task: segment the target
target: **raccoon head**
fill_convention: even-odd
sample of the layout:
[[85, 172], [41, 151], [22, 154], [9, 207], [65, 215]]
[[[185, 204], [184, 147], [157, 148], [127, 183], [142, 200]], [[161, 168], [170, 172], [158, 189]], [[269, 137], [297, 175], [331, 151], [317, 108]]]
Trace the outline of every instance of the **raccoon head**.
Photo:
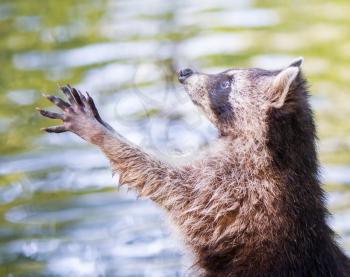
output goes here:
[[217, 74], [208, 74], [196, 72], [190, 69], [186, 69], [180, 70], [178, 77], [194, 104], [200, 107], [209, 119], [218, 129], [221, 135], [236, 135], [247, 132], [250, 133], [255, 130], [261, 130], [263, 126], [267, 124], [267, 118], [271, 110], [279, 110], [285, 112], [291, 112], [293, 93], [298, 78], [303, 78], [299, 75], [303, 59], [299, 57], [288, 66], [280, 70], [266, 70], [257, 68], [239, 69], [229, 69]]

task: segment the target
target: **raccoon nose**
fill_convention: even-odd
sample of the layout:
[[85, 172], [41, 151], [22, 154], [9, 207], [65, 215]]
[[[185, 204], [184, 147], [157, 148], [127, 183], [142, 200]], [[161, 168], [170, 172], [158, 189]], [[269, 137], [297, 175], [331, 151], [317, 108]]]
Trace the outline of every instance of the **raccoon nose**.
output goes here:
[[189, 77], [194, 73], [191, 69], [187, 68], [185, 69], [183, 69], [179, 71], [178, 75], [178, 79], [180, 82], [181, 83], [182, 83]]

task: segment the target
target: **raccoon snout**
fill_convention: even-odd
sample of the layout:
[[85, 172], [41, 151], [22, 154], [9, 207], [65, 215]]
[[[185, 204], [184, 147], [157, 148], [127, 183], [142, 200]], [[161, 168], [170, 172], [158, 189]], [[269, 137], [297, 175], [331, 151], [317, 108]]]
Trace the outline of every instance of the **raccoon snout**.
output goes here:
[[188, 68], [184, 69], [183, 69], [179, 71], [178, 75], [178, 79], [180, 83], [182, 83], [189, 77], [194, 73], [193, 70], [192, 70]]

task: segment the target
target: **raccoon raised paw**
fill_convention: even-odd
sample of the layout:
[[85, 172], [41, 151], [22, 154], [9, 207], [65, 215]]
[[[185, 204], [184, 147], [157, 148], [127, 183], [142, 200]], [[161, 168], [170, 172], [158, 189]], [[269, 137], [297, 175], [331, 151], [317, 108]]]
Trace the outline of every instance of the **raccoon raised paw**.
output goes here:
[[86, 91], [86, 95], [68, 85], [60, 88], [66, 97], [68, 101], [63, 100], [59, 97], [44, 94], [43, 96], [60, 108], [62, 113], [51, 112], [40, 108], [37, 108], [41, 115], [53, 119], [59, 119], [63, 121], [63, 125], [46, 127], [46, 128], [41, 129], [47, 132], [54, 133], [60, 133], [70, 131], [76, 134], [85, 140], [95, 144], [105, 133], [113, 131], [112, 127], [102, 120], [98, 112], [95, 104], [90, 95]]

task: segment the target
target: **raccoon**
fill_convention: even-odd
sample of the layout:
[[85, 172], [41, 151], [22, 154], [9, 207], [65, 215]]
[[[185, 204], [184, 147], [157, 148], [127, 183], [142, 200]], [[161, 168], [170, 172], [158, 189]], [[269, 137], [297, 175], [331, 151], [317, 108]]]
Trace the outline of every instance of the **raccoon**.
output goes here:
[[120, 175], [119, 183], [128, 185], [140, 195], [151, 199], [164, 209], [183, 235], [186, 244], [195, 256], [191, 274], [196, 276], [255, 277], [350, 276], [350, 262], [334, 239], [335, 235], [326, 222], [328, 213], [325, 203], [325, 197], [319, 181], [319, 164], [315, 145], [316, 135], [314, 120], [308, 99], [309, 95], [306, 81], [301, 71], [303, 59], [299, 58], [280, 70], [267, 70], [256, 68], [232, 69], [216, 74], [199, 73], [189, 69], [180, 70], [178, 78], [194, 104], [199, 107], [219, 131], [219, 137], [192, 159], [181, 164], [173, 165], [145, 152], [125, 139], [101, 118], [91, 97], [69, 86], [61, 87], [67, 101], [55, 96], [45, 96], [62, 110], [62, 114], [38, 109], [43, 116], [63, 120], [63, 125], [44, 128], [47, 132], [57, 133], [71, 131], [89, 142], [98, 146], [111, 162], [112, 169]]

